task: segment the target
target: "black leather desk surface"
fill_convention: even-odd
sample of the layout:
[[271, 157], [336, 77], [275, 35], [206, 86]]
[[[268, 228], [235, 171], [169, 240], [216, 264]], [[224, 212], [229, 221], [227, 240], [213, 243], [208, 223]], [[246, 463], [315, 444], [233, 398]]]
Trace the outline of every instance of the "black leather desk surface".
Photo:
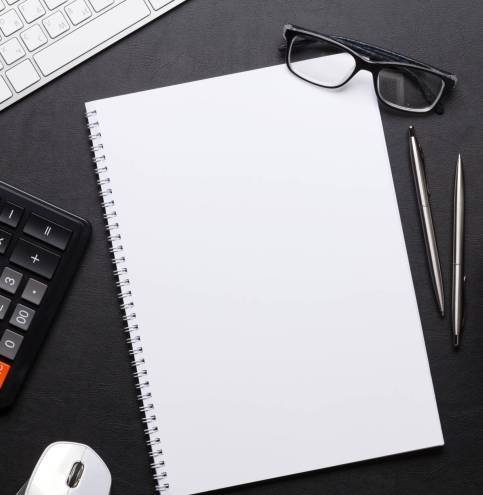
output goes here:
[[[44, 447], [55, 440], [86, 442], [98, 451], [112, 470], [114, 495], [152, 494], [152, 485], [114, 287], [83, 118], [83, 105], [85, 101], [277, 63], [282, 24], [291, 22], [330, 33], [347, 35], [399, 51], [455, 72], [461, 81], [443, 116], [406, 117], [383, 112], [384, 125], [446, 444], [443, 448], [332, 469], [232, 490], [231, 494], [371, 494], [481, 494], [483, 490], [483, 171], [483, 4], [476, 0], [402, 1], [370, 0], [192, 0], [117, 44], [0, 115], [0, 178], [89, 219], [94, 226], [91, 245], [49, 338], [16, 406], [6, 415], [0, 416], [0, 495], [13, 495], [28, 475]], [[449, 319], [441, 320], [436, 313], [427, 270], [414, 193], [408, 163], [406, 133], [408, 124], [415, 124], [425, 151], [446, 287], [450, 288], [450, 269], [453, 173], [458, 151], [463, 153], [467, 183], [467, 324], [461, 351], [456, 353], [450, 347]], [[126, 115], [126, 126], [134, 125]]]

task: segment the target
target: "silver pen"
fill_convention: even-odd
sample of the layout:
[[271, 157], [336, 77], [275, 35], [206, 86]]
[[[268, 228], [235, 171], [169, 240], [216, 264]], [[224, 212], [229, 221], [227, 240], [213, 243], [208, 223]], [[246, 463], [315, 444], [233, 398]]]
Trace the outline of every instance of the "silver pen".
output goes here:
[[454, 209], [453, 232], [453, 265], [452, 294], [452, 321], [453, 343], [454, 347], [458, 347], [460, 343], [460, 339], [463, 326], [464, 314], [464, 285], [465, 281], [464, 270], [464, 182], [462, 159], [460, 154], [457, 161], [454, 186]]
[[433, 223], [429, 199], [429, 193], [427, 183], [424, 160], [421, 148], [417, 140], [414, 127], [410, 125], [409, 130], [409, 144], [412, 169], [416, 191], [421, 221], [429, 267], [430, 274], [438, 308], [442, 317], [444, 317], [444, 291], [442, 274], [437, 244]]

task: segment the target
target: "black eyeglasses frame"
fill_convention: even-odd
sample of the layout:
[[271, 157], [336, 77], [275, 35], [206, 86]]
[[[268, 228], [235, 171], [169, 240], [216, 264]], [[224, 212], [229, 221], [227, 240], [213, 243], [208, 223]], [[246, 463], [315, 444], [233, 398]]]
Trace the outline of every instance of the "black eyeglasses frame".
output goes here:
[[[367, 70], [372, 74], [375, 91], [379, 101], [390, 108], [412, 113], [428, 113], [434, 110], [438, 113], [443, 113], [442, 103], [449, 93], [458, 84], [456, 75], [392, 51], [349, 38], [338, 36], [327, 35], [286, 23], [283, 30], [283, 35], [286, 41], [285, 52], [285, 59], [288, 69], [296, 76], [312, 84], [329, 89], [336, 89], [347, 84], [360, 70]], [[302, 36], [332, 43], [352, 55], [355, 60], [355, 66], [351, 75], [339, 85], [333, 86], [326, 86], [305, 78], [292, 69], [290, 59], [290, 55], [296, 36]], [[378, 86], [378, 74], [383, 68], [390, 69], [415, 69], [438, 76], [442, 79], [443, 87], [438, 96], [431, 106], [421, 109], [414, 109], [393, 104], [385, 100], [380, 94]], [[373, 60], [377, 57], [381, 60]]]

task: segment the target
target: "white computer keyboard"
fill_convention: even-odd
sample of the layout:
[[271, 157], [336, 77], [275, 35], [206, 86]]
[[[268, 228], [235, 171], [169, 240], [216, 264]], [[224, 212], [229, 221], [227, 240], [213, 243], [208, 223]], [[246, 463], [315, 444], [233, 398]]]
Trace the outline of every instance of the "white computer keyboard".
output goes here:
[[0, 110], [4, 109], [81, 62], [178, 5], [187, 0], [0, 0]]

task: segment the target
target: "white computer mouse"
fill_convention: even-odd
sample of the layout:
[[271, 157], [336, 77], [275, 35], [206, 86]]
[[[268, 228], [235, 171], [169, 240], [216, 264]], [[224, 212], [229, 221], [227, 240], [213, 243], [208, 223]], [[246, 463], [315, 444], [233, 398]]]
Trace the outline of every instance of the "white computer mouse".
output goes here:
[[30, 478], [20, 490], [17, 495], [109, 495], [111, 487], [111, 475], [106, 465], [96, 452], [86, 445], [68, 442], [57, 442], [48, 446], [40, 457]]

